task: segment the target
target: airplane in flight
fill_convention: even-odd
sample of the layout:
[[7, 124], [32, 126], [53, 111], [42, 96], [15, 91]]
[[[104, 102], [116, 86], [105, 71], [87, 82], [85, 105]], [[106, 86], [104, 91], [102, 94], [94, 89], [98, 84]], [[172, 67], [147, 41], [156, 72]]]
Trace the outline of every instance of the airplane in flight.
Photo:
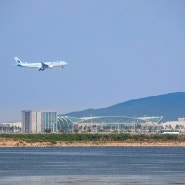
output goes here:
[[60, 61], [46, 62], [30, 63], [25, 62], [21, 61], [18, 57], [14, 57], [14, 58], [16, 62], [16, 66], [30, 68], [39, 68], [39, 71], [43, 71], [48, 68], [59, 67], [63, 67], [68, 64], [68, 63], [64, 61]]

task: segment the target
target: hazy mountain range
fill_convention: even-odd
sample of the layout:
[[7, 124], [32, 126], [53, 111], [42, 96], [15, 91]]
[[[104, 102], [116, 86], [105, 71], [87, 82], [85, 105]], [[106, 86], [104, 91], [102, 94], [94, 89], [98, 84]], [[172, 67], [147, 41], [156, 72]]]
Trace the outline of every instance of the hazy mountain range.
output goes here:
[[184, 117], [185, 115], [185, 92], [175, 92], [177, 93], [172, 93], [156, 96], [147, 97], [138, 99], [135, 99], [120, 103], [113, 105], [109, 107], [96, 109], [89, 109], [81, 111], [73, 112], [66, 114], [65, 115], [77, 117], [91, 116], [126, 116], [136, 117], [147, 116], [163, 116], [163, 121], [172, 121], [176, 120], [180, 117]]

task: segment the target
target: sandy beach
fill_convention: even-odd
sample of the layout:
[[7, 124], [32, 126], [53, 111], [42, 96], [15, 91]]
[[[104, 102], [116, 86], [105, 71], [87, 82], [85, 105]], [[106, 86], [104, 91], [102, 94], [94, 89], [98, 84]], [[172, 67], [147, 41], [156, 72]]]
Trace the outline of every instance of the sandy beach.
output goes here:
[[185, 142], [178, 142], [174, 141], [168, 142], [155, 142], [148, 141], [150, 142], [145, 141], [141, 142], [132, 142], [134, 141], [128, 142], [113, 142], [115, 141], [109, 142], [110, 141], [106, 142], [107, 141], [101, 142], [83, 142], [69, 142], [61, 141], [63, 142], [58, 142], [55, 144], [54, 144], [50, 142], [33, 142], [31, 143], [19, 140], [16, 141], [11, 139], [1, 138], [0, 139], [0, 147], [46, 147], [50, 146], [65, 147], [72, 147], [70, 146], [79, 147], [98, 146], [112, 146], [110, 147], [117, 146], [156, 146], [185, 146]]

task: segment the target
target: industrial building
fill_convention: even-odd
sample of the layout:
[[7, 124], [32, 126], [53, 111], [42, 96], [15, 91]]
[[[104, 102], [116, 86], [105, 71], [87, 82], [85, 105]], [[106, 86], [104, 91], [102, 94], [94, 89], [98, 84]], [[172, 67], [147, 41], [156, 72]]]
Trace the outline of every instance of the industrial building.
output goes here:
[[57, 112], [55, 111], [50, 111], [52, 110], [47, 111], [43, 110], [42, 111], [32, 110], [23, 110], [22, 113], [22, 133], [36, 134], [38, 133], [51, 132], [55, 133], [57, 130]]

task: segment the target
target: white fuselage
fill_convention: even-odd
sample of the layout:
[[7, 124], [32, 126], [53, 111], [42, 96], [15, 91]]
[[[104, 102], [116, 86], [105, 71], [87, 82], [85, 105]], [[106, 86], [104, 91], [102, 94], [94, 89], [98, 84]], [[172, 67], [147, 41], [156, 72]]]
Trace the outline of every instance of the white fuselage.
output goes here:
[[45, 62], [29, 63], [21, 61], [18, 57], [14, 57], [15, 61], [16, 61], [16, 65], [20, 67], [33, 68], [39, 68], [39, 71], [42, 71], [48, 68], [58, 67], [62, 67], [68, 64], [67, 62], [63, 61], [46, 62]]
[[[54, 62], [44, 62], [44, 63], [47, 67], [44, 68], [60, 67], [67, 65], [67, 63], [63, 61], [58, 61]], [[41, 63], [24, 63], [20, 62], [22, 63], [17, 63], [17, 66], [31, 68], [42, 68], [43, 64]]]

